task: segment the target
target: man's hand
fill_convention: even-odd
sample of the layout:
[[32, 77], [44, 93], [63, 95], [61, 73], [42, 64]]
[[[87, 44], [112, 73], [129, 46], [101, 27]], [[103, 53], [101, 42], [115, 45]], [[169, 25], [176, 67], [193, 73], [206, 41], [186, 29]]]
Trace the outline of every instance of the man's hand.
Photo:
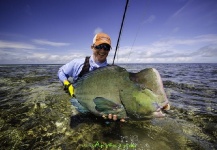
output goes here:
[[[118, 119], [117, 116], [118, 115], [114, 115], [110, 114], [107, 116], [105, 115], [101, 116], [105, 119], [110, 119], [111, 121], [111, 119], [115, 121]], [[126, 122], [126, 120], [122, 118], [121, 120], [120, 118], [120, 122]]]
[[72, 84], [71, 83], [70, 84], [68, 80], [64, 80], [63, 85], [64, 83], [64, 90], [68, 93], [69, 93], [70, 96], [74, 96], [74, 88]]

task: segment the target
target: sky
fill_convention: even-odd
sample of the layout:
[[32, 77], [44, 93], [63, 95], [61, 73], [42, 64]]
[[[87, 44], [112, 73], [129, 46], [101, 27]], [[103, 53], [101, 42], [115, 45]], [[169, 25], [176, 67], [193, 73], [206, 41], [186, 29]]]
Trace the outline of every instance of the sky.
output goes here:
[[[122, 19], [126, 2], [126, 0], [0, 0], [0, 64], [64, 64], [76, 58], [83, 58], [92, 54], [91, 47], [94, 35], [99, 32], [104, 32], [111, 36], [112, 44], [112, 48], [107, 59], [108, 63], [112, 63], [116, 47]], [[129, 4], [127, 10], [116, 58], [114, 63], [217, 63], [217, 0], [129, 0]]]

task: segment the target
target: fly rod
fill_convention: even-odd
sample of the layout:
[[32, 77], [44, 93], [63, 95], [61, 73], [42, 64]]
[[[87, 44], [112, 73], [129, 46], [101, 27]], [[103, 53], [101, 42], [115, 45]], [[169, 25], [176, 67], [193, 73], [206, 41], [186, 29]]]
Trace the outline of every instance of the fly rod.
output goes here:
[[118, 39], [117, 42], [114, 56], [112, 65], [114, 65], [114, 63], [116, 55], [117, 50], [119, 46], [120, 37], [122, 32], [122, 29], [125, 17], [126, 12], [128, 5], [129, 0], [127, 0], [126, 3], [124, 12], [122, 20], [121, 27], [119, 33]]

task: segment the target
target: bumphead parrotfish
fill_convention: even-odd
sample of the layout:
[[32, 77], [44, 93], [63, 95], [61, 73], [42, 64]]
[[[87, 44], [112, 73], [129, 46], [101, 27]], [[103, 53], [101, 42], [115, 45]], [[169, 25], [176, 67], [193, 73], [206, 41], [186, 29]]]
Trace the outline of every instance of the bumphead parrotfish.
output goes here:
[[74, 84], [75, 90], [74, 92], [77, 100], [80, 106], [77, 105], [78, 109], [83, 110], [80, 112], [89, 112], [94, 114], [100, 116], [111, 114], [116, 114], [118, 118], [125, 118], [135, 119], [148, 118], [152, 116], [157, 117], [163, 117], [164, 115], [161, 111], [162, 108], [168, 104], [168, 100], [164, 91], [162, 81], [159, 74], [157, 70], [153, 68], [148, 68], [141, 71], [137, 73], [130, 73], [125, 69], [115, 65], [103, 67], [96, 70], [88, 73], [81, 78]]

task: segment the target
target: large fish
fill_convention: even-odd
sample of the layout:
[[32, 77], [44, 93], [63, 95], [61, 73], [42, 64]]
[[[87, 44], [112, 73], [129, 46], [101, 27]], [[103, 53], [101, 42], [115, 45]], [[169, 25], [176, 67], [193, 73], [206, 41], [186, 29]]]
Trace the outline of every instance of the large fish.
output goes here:
[[114, 66], [110, 66], [98, 69], [85, 75], [74, 84], [75, 90], [75, 94], [77, 101], [81, 104], [79, 108], [86, 112], [90, 112], [98, 116], [101, 116], [111, 114], [116, 114], [118, 118], [122, 118], [124, 119], [128, 118], [137, 119], [149, 117], [154, 115], [156, 117], [161, 117], [165, 115], [161, 111], [162, 108], [168, 104], [168, 100], [164, 91], [162, 82], [159, 74], [156, 69], [151, 68], [143, 70], [138, 73], [130, 73], [125, 69], [121, 67], [112, 65]]

